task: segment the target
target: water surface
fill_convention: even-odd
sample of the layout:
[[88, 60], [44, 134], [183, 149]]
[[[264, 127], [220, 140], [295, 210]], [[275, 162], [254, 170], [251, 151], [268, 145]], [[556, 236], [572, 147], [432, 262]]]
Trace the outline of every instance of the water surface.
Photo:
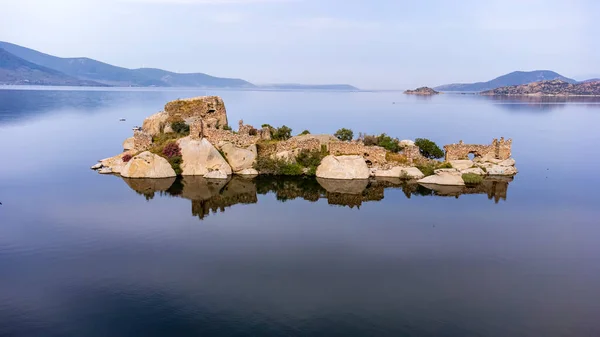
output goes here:
[[[0, 90], [0, 270], [0, 336], [310, 336], [600, 336], [600, 265], [598, 189], [600, 101], [592, 99], [571, 100], [499, 99], [470, 95], [406, 96], [396, 92], [271, 92], [187, 90]], [[513, 154], [520, 172], [511, 182], [496, 182], [477, 191], [432, 191], [393, 181], [369, 181], [360, 194], [311, 179], [237, 179], [210, 185], [200, 177], [154, 182], [99, 175], [88, 169], [97, 160], [121, 152], [121, 143], [146, 116], [160, 110], [168, 100], [207, 94], [220, 94], [225, 101], [231, 126], [241, 119], [248, 124], [288, 125], [296, 131], [331, 132], [343, 127], [366, 133], [384, 132], [402, 139], [429, 138], [441, 145], [454, 142], [485, 143], [502, 136], [513, 139]]]

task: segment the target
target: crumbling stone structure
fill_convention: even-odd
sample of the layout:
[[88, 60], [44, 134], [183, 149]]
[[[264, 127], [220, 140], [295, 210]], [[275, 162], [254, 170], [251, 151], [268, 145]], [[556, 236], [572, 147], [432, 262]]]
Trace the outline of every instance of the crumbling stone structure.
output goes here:
[[134, 151], [138, 152], [140, 151], [144, 151], [150, 148], [152, 145], [153, 139], [152, 141], [152, 136], [146, 132], [139, 130], [135, 130], [134, 133]]
[[511, 154], [512, 139], [505, 140], [503, 136], [500, 140], [494, 138], [491, 145], [464, 144], [462, 140], [457, 144], [444, 145], [445, 153], [445, 161], [468, 159], [468, 155], [472, 154], [477, 158], [497, 159], [502, 160], [510, 158]]
[[258, 143], [257, 146], [258, 157], [269, 157], [281, 152], [290, 151], [294, 151], [298, 153], [303, 150], [316, 151], [321, 149], [321, 142], [317, 139], [313, 138], [305, 139], [298, 139], [292, 138], [286, 141], [282, 141], [275, 143]]
[[170, 121], [179, 120], [185, 120], [191, 117], [200, 117], [208, 127], [221, 128], [228, 124], [226, 111], [224, 102], [219, 96], [206, 96], [204, 97], [199, 97], [175, 100], [170, 102], [165, 105], [165, 111], [168, 115]]
[[419, 147], [415, 145], [416, 146], [405, 146], [402, 152], [402, 154], [406, 156], [407, 160], [411, 163], [417, 162], [421, 160], [426, 159], [421, 155]]
[[361, 142], [352, 141], [354, 142], [329, 142], [329, 148], [330, 154], [337, 156], [344, 155], [361, 155], [365, 160], [369, 166], [378, 166], [382, 165], [386, 163], [386, 151], [384, 148], [377, 146], [366, 146]]

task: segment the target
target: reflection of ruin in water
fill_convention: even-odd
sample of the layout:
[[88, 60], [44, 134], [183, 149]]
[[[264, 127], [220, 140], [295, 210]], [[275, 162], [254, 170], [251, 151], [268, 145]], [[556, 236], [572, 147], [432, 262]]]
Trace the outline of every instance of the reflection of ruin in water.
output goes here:
[[395, 178], [381, 178], [366, 180], [337, 180], [302, 177], [275, 177], [261, 176], [254, 178], [247, 178], [235, 176], [227, 180], [209, 180], [202, 177], [192, 176], [187, 176], [182, 178], [152, 179], [123, 179], [133, 190], [142, 195], [148, 200], [153, 199], [156, 193], [192, 200], [192, 214], [202, 219], [211, 213], [223, 212], [226, 208], [238, 204], [253, 204], [258, 202], [258, 195], [275, 194], [277, 200], [283, 202], [299, 198], [312, 202], [325, 198], [330, 205], [347, 206], [351, 208], [360, 207], [365, 202], [383, 200], [385, 189], [401, 189], [408, 200], [413, 196], [451, 196], [456, 198], [464, 194], [487, 194], [489, 200], [494, 200], [496, 204], [501, 200], [506, 200], [508, 185], [513, 179], [509, 177], [486, 177], [481, 184], [474, 186], [456, 186], [422, 185], [412, 181], [405, 181]]

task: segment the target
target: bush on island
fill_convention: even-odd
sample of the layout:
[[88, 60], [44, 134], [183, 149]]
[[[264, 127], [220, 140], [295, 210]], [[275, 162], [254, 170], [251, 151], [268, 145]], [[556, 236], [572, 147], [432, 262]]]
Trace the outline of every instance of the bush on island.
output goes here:
[[344, 128], [340, 128], [342, 129], [337, 130], [334, 135], [337, 138], [342, 141], [350, 141], [352, 140], [354, 135], [352, 130]]
[[444, 153], [437, 144], [432, 141], [428, 139], [422, 138], [417, 138], [415, 141], [415, 145], [419, 147], [421, 155], [427, 158], [432, 159], [436, 159], [444, 157]]

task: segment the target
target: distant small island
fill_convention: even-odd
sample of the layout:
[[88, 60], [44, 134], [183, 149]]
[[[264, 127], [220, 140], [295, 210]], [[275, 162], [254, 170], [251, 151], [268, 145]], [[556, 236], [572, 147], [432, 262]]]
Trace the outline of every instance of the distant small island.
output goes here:
[[404, 94], [421, 95], [432, 95], [439, 94], [439, 92], [434, 90], [434, 89], [427, 87], [420, 87], [414, 90], [408, 90], [404, 91]]
[[570, 83], [556, 78], [555, 80], [543, 81], [520, 85], [507, 86], [481, 92], [480, 95], [493, 96], [526, 96], [524, 95], [533, 96], [600, 96], [600, 81], [592, 81], [577, 83]]

